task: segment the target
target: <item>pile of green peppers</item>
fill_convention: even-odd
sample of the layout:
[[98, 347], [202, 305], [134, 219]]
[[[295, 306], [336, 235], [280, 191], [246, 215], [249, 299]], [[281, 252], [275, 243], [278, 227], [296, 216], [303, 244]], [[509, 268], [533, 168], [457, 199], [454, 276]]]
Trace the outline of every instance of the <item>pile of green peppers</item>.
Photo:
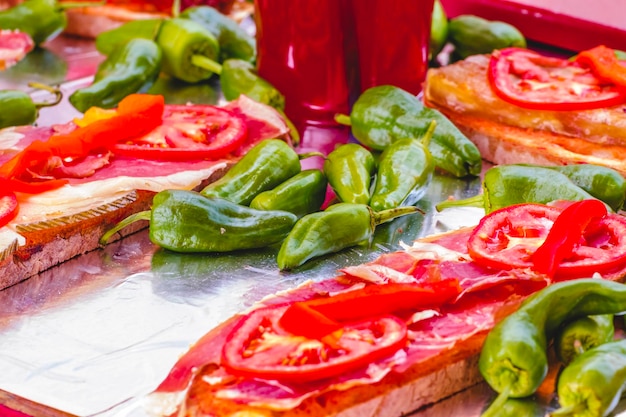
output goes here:
[[186, 10], [177, 18], [140, 20], [129, 22], [117, 28], [101, 33], [96, 39], [96, 49], [107, 57], [98, 69], [93, 85], [74, 93], [70, 101], [78, 110], [83, 111], [92, 105], [107, 108], [115, 106], [121, 96], [150, 90], [160, 72], [188, 83], [196, 83], [207, 80], [216, 73], [220, 75], [221, 86], [227, 100], [233, 100], [243, 93], [258, 101], [271, 105], [280, 110], [284, 109], [284, 98], [274, 87], [256, 75], [253, 64], [256, 58], [256, 42], [239, 25], [210, 6], [197, 6]]
[[428, 146], [436, 167], [456, 177], [464, 177], [470, 175], [479, 175], [482, 168], [482, 160], [478, 148], [446, 117], [438, 111], [427, 107], [415, 96], [404, 90], [394, 86], [384, 85], [370, 88], [361, 94], [353, 106], [350, 115], [338, 115], [334, 118], [339, 123], [351, 126], [352, 133], [357, 140], [370, 149], [382, 151], [400, 139], [422, 137], [429, 128], [433, 120], [437, 123]]
[[330, 185], [341, 202], [368, 205], [376, 212], [395, 208], [401, 205], [412, 205], [422, 197], [431, 181], [435, 167], [434, 161], [428, 147], [437, 123], [432, 121], [428, 130], [420, 137], [407, 137], [396, 141], [388, 146], [381, 154], [376, 156], [360, 144], [352, 143], [340, 145], [327, 156], [323, 168]]
[[483, 193], [467, 199], [453, 201], [449, 200], [436, 205], [437, 210], [453, 207], [471, 206], [484, 208], [487, 214], [501, 208], [520, 203], [536, 203], [545, 204], [559, 200], [569, 200], [573, 201], [596, 198], [602, 201], [615, 212], [623, 207], [626, 196], [626, 181], [620, 173], [610, 168], [591, 164], [570, 165], [562, 166], [542, 166], [522, 164], [512, 164], [495, 166], [486, 171], [482, 184]]
[[[281, 243], [277, 257], [278, 266], [282, 270], [298, 267], [310, 259], [363, 243], [371, 241], [376, 226], [401, 216], [422, 211], [414, 206], [399, 206], [401, 200], [393, 207], [376, 212], [365, 203], [340, 202], [322, 210], [329, 184], [324, 169], [301, 169], [301, 159], [318, 154], [298, 154], [287, 142], [276, 139], [268, 139], [260, 142], [251, 149], [219, 179], [203, 188], [200, 192], [180, 190], [165, 190], [155, 195], [151, 209], [127, 217], [102, 236], [101, 244], [106, 244], [112, 236], [136, 221], [147, 220], [150, 228], [149, 235], [152, 242], [171, 251], [216, 253], [262, 248]], [[361, 150], [365, 151], [362, 146], [354, 144]], [[417, 139], [413, 141], [423, 147]], [[351, 172], [344, 172], [347, 178]]]
[[243, 94], [258, 102], [266, 104], [276, 109], [288, 124], [293, 143], [298, 145], [300, 138], [297, 130], [284, 113], [285, 99], [281, 92], [257, 74], [254, 63], [256, 59], [256, 41], [234, 21], [210, 6], [195, 6], [187, 9], [176, 18], [131, 21], [117, 28], [101, 33], [96, 39], [96, 49], [107, 57], [98, 69], [92, 85], [77, 91], [69, 98], [76, 109], [82, 112], [92, 106], [112, 108], [120, 101], [120, 97], [139, 92], [151, 92], [160, 73], [189, 84], [200, 83], [209, 79], [216, 73], [219, 77], [221, 90], [226, 100], [233, 101]]
[[[563, 343], [573, 335], [572, 330], [564, 330], [569, 325], [573, 325], [574, 339], [593, 341], [584, 352], [578, 354], [559, 376], [558, 385], [559, 401], [562, 407], [550, 415], [605, 416], [616, 406], [626, 382], [626, 341], [613, 342], [612, 315], [625, 313], [626, 309], [626, 285], [609, 280], [590, 278], [584, 278], [553, 284], [534, 294], [524, 301], [519, 309], [496, 325], [486, 338], [479, 359], [479, 369], [486, 381], [499, 395], [484, 413], [484, 417], [499, 415], [499, 411], [508, 398], [523, 398], [532, 395], [542, 383], [548, 371], [548, 344], [554, 337], [557, 344]], [[594, 324], [580, 322], [589, 317], [603, 317]]]

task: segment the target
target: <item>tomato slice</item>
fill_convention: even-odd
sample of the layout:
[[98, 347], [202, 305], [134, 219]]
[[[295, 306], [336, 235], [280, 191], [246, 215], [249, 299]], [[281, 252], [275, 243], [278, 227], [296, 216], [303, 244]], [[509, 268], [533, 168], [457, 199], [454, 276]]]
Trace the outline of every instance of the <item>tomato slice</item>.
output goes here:
[[323, 341], [294, 335], [284, 330], [279, 324], [279, 320], [289, 305], [280, 305], [254, 310], [248, 315], [233, 329], [222, 350], [222, 365], [233, 374], [247, 377], [299, 382], [317, 380], [332, 377], [351, 370], [366, 366], [372, 362], [392, 355], [406, 344], [407, 328], [403, 321], [393, 316], [386, 316], [347, 324], [343, 327], [341, 335], [331, 345]]
[[243, 118], [228, 110], [219, 107], [207, 105], [167, 105], [163, 117], [163, 124], [159, 126], [146, 135], [114, 145], [112, 149], [115, 154], [134, 158], [160, 160], [177, 161], [208, 159], [218, 159], [237, 149], [247, 139], [247, 127]]
[[0, 195], [0, 227], [2, 227], [9, 223], [17, 214], [19, 206], [15, 194], [9, 191], [3, 191], [3, 194]]
[[506, 48], [492, 53], [489, 65], [488, 74], [489, 80], [493, 90], [498, 97], [517, 106], [530, 109], [564, 111], [593, 109], [614, 106], [626, 102], [624, 91], [612, 83], [603, 81], [596, 76], [591, 69], [569, 60], [545, 56], [529, 50], [518, 48]]
[[[533, 256], [539, 247], [543, 245], [554, 223], [563, 210], [557, 208], [538, 204], [520, 204], [497, 210], [482, 218], [470, 236], [468, 242], [468, 253], [477, 264], [494, 269], [509, 270], [516, 268], [527, 268], [534, 269]], [[601, 218], [593, 220], [587, 226], [569, 255], [560, 261], [554, 272], [555, 279], [563, 279], [590, 276], [594, 273], [604, 273], [626, 265], [626, 219], [616, 214], [609, 214]]]

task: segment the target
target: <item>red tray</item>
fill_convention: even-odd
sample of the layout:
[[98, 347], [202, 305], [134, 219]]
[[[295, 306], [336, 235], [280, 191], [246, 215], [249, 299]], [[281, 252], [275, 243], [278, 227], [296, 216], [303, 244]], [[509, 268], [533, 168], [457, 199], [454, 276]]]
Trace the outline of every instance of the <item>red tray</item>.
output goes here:
[[626, 5], [620, 0], [440, 0], [449, 18], [462, 14], [472, 14], [491, 20], [500, 20], [514, 25], [530, 40], [559, 48], [575, 51], [587, 49], [603, 44], [614, 49], [626, 50]]

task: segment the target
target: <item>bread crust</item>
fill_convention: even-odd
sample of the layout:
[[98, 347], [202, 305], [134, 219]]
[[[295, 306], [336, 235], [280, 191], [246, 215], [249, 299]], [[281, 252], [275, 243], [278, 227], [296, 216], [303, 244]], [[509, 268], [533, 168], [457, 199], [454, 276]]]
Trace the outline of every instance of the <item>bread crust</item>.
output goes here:
[[[140, 190], [135, 190], [109, 203], [82, 212], [38, 222], [16, 225], [16, 231], [27, 240], [23, 246], [16, 242], [0, 253], [0, 290], [13, 285], [43, 271], [77, 256], [100, 248], [99, 240], [106, 231], [131, 214], [149, 209], [155, 192]], [[112, 242], [147, 227], [147, 222], [135, 222], [111, 238]], [[195, 189], [200, 189], [224, 175], [228, 167], [216, 170]]]
[[454, 112], [447, 108], [440, 107], [427, 102], [428, 106], [439, 110], [444, 114], [478, 147], [483, 159], [495, 164], [504, 164], [525, 163], [543, 165], [594, 164], [609, 167], [626, 176], [626, 160], [622, 157], [626, 151], [626, 147], [615, 145], [604, 145], [588, 141], [583, 138], [566, 136], [544, 131], [520, 128], [503, 124], [478, 117]]

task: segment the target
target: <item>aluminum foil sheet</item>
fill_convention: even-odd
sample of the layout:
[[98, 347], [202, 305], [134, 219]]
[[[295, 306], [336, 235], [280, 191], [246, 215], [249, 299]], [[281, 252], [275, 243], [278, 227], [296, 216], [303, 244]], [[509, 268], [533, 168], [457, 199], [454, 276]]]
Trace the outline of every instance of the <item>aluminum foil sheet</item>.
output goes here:
[[447, 196], [461, 198], [476, 194], [480, 188], [480, 179], [460, 180], [436, 175], [426, 195], [418, 204], [427, 214], [412, 214], [378, 227], [371, 247], [357, 247], [326, 257], [311, 261], [295, 272], [279, 272], [275, 259], [277, 248], [220, 255], [177, 254], [155, 247], [144, 230], [103, 248], [78, 257], [0, 292], [0, 390], [27, 400], [19, 404], [22, 410], [34, 413], [28, 402], [44, 405], [49, 415], [106, 416], [147, 416], [141, 405], [141, 399], [158, 385], [179, 357], [202, 335], [236, 313], [242, 311], [267, 295], [293, 287], [307, 280], [319, 280], [335, 276], [339, 268], [371, 261], [383, 253], [398, 249], [400, 240], [408, 244], [418, 237], [475, 223], [483, 213], [478, 209], [452, 209], [437, 214], [433, 206]]

